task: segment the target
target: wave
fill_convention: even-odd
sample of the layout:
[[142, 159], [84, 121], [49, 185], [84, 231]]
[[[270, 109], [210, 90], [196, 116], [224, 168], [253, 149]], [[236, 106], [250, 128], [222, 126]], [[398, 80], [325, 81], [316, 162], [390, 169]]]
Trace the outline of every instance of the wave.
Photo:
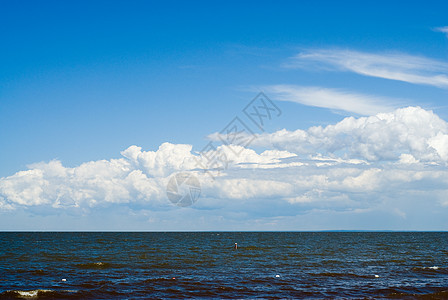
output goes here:
[[437, 291], [433, 291], [435, 292], [427, 291], [418, 293], [414, 292], [402, 292], [396, 291], [392, 292], [387, 295], [387, 298], [400, 299], [448, 299], [448, 290], [441, 290]]
[[50, 298], [65, 298], [76, 295], [79, 292], [76, 290], [65, 290], [59, 291], [48, 289], [36, 289], [34, 290], [10, 290], [0, 293], [0, 299], [27, 299]]
[[369, 275], [362, 275], [351, 273], [347, 273], [329, 272], [325, 272], [321, 273], [310, 273], [308, 274], [313, 276], [332, 277], [336, 277], [341, 278], [345, 277], [345, 278], [349, 277], [354, 278], [377, 278], [380, 276], [378, 275], [373, 274]]
[[49, 272], [43, 269], [31, 269], [17, 268], [19, 269], [12, 270], [8, 270], [8, 273], [15, 274], [28, 274], [42, 276], [40, 275], [45, 275], [49, 274]]
[[423, 269], [428, 269], [437, 270], [441, 267], [435, 266], [431, 266], [433, 267], [423, 267]]
[[110, 263], [100, 262], [93, 262], [91, 263], [84, 263], [75, 265], [79, 268], [84, 269], [108, 269], [116, 267]]
[[438, 266], [431, 266], [427, 267], [416, 267], [412, 268], [413, 271], [418, 273], [429, 274], [438, 274], [436, 273], [448, 274], [448, 268], [446, 268]]

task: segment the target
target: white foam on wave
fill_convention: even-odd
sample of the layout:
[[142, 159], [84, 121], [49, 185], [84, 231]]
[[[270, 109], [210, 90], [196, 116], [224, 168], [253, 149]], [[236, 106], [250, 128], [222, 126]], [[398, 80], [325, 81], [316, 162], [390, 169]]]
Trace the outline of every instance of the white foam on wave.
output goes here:
[[[17, 290], [11, 290], [7, 292], [12, 292], [16, 294], [18, 298], [28, 299], [32, 299], [37, 298], [43, 294], [46, 293], [50, 293], [55, 292], [55, 290], [45, 289], [38, 289], [34, 290], [25, 291]], [[76, 290], [60, 290], [60, 292], [75, 293], [79, 292]]]
[[37, 297], [39, 293], [43, 293], [52, 292], [54, 291], [52, 290], [36, 289], [38, 290], [22, 291], [13, 291], [18, 294], [20, 298], [33, 298]]
[[421, 267], [421, 269], [428, 269], [437, 270], [441, 267], [436, 266], [432, 266], [430, 267]]

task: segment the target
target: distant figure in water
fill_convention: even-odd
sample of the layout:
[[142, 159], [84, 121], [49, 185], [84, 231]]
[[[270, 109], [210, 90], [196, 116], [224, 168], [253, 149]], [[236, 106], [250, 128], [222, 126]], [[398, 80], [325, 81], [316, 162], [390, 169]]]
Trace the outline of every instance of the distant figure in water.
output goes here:
[[234, 248], [235, 249], [237, 249], [238, 248], [237, 243], [235, 243]]

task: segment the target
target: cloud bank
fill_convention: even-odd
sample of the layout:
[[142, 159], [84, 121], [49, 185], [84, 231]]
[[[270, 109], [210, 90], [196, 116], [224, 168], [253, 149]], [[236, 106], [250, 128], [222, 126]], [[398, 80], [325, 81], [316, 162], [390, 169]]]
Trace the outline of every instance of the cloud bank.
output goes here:
[[[193, 171], [205, 182], [211, 182], [208, 174], [197, 170], [201, 161], [206, 159], [202, 156], [193, 154], [191, 145], [163, 143], [156, 151], [142, 151], [141, 147], [132, 146], [121, 152], [122, 158], [116, 159], [87, 162], [73, 168], [64, 167], [61, 162], [56, 160], [46, 163], [38, 163], [29, 166], [29, 170], [18, 172], [11, 176], [0, 179], [0, 208], [8, 210], [21, 206], [36, 206], [43, 205], [55, 208], [65, 208], [69, 207], [84, 208], [114, 204], [143, 204], [149, 207], [166, 205], [165, 188], [170, 176], [175, 172], [184, 171]], [[260, 168], [267, 167], [271, 164], [280, 163], [279, 158], [289, 157], [295, 155], [284, 151], [266, 151], [260, 154], [250, 149], [242, 149], [237, 157], [233, 151], [225, 147], [219, 147], [216, 151], [223, 149], [229, 160], [235, 165], [254, 164]], [[241, 193], [236, 197], [236, 193], [226, 187], [229, 183], [223, 182], [221, 190], [217, 189], [216, 194], [233, 198], [245, 196]], [[252, 196], [260, 193], [253, 187]], [[247, 186], [255, 184], [251, 181]], [[206, 161], [201, 164], [206, 166]]]
[[[399, 220], [405, 220], [418, 212], [443, 211], [448, 210], [448, 124], [432, 112], [418, 107], [410, 107], [368, 117], [355, 118], [350, 117], [332, 125], [293, 131], [284, 130], [259, 135], [254, 144], [269, 149], [259, 154], [253, 150], [234, 145], [240, 151], [231, 151], [227, 146], [221, 146], [216, 150], [223, 151], [231, 162], [228, 168], [216, 174], [214, 180], [198, 166], [205, 154], [193, 153], [191, 145], [179, 145], [164, 143], [156, 151], [143, 151], [140, 147], [132, 146], [121, 152], [122, 158], [87, 162], [73, 168], [64, 167], [60, 161], [32, 164], [29, 169], [0, 179], [0, 210], [3, 214], [26, 210], [33, 215], [54, 214], [62, 211], [87, 215], [95, 211], [116, 207], [129, 210], [134, 214], [143, 214], [148, 217], [146, 222], [163, 222], [168, 216], [172, 217], [179, 210], [193, 218], [204, 218], [204, 212], [218, 224], [242, 220], [272, 224], [293, 224], [292, 218], [303, 215], [305, 220], [320, 214], [333, 218], [334, 214], [356, 216], [390, 215]], [[200, 200], [189, 208], [177, 208], [167, 199], [165, 189], [171, 175], [181, 171], [192, 172], [200, 180], [202, 191]]]

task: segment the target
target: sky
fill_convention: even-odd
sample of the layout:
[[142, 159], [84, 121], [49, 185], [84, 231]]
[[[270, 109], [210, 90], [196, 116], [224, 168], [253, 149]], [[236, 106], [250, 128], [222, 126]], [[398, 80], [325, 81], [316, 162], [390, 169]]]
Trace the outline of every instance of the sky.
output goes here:
[[[370, 1], [75, 1], [6, 1], [0, 1], [0, 184], [0, 230], [159, 230], [448, 230], [448, 3], [441, 1], [410, 2]], [[188, 195], [191, 203], [182, 206], [173, 202], [173, 197]]]

